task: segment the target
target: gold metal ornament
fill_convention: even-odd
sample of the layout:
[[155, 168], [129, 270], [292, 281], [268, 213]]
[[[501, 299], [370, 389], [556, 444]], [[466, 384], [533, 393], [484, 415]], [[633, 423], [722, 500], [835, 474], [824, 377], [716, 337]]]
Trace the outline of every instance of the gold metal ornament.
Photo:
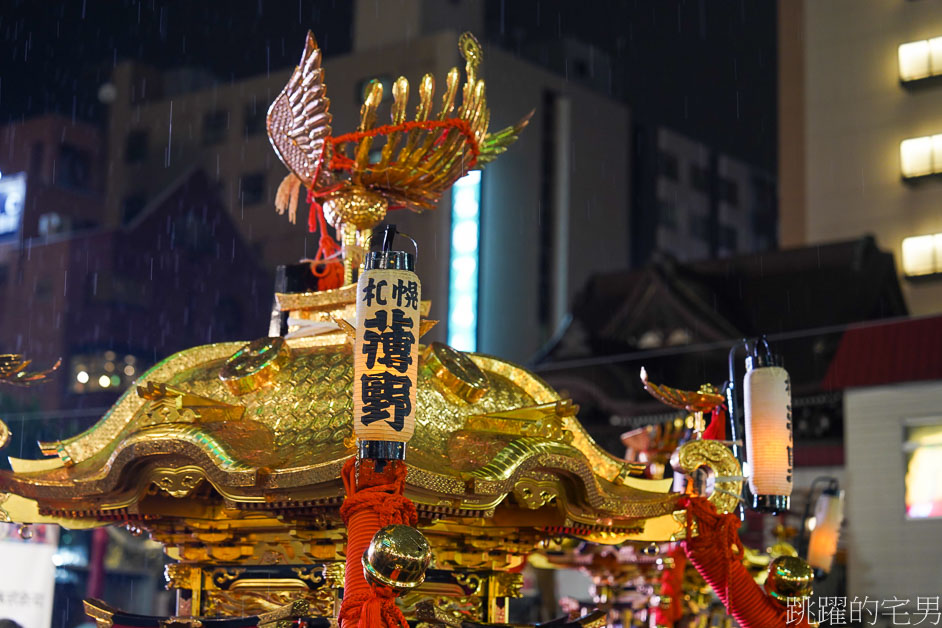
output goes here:
[[682, 445], [678, 450], [676, 456], [678, 466], [691, 478], [699, 468], [706, 467], [713, 473], [714, 487], [708, 498], [720, 513], [733, 512], [739, 504], [742, 487], [742, 472], [738, 461], [727, 446], [715, 440], [692, 440]]
[[26, 371], [32, 361], [19, 354], [0, 354], [0, 383], [18, 386], [27, 386], [48, 381], [50, 375], [61, 366], [61, 358], [56, 361], [53, 366], [48, 369], [40, 371]]
[[786, 605], [800, 602], [812, 595], [814, 579], [813, 570], [809, 564], [797, 556], [780, 556], [771, 561], [764, 587], [767, 594], [781, 604]]
[[[464, 174], [493, 160], [513, 143], [527, 124], [531, 113], [516, 124], [494, 133], [488, 133], [490, 113], [486, 102], [484, 81], [477, 76], [484, 52], [474, 36], [465, 32], [459, 39], [459, 49], [465, 61], [466, 80], [462, 90], [461, 104], [455, 109], [460, 77], [457, 67], [448, 72], [442, 103], [437, 115], [433, 115], [435, 82], [429, 73], [419, 82], [419, 102], [412, 120], [406, 121], [410, 86], [408, 80], [400, 76], [392, 86], [391, 126], [377, 126], [377, 110], [383, 99], [382, 82], [372, 81], [361, 108], [359, 125], [354, 133], [333, 137], [320, 48], [309, 32], [302, 59], [285, 88], [274, 101], [268, 113], [268, 134], [276, 153], [291, 172], [280, 185], [275, 202], [279, 214], [287, 210], [294, 223], [301, 186], [308, 189], [314, 197], [322, 199], [325, 220], [335, 228], [344, 248], [344, 284], [352, 281], [352, 269], [360, 264], [371, 229], [382, 221], [390, 207], [421, 211], [434, 208], [441, 195]], [[377, 158], [372, 149], [378, 138], [385, 138]]]
[[390, 525], [379, 530], [374, 536], [362, 557], [362, 562], [366, 579], [386, 586], [397, 591], [402, 592], [413, 589], [423, 583], [432, 555], [431, 548], [424, 535], [415, 528], [405, 525]]
[[246, 345], [240, 349], [228, 359], [219, 377], [236, 396], [257, 390], [271, 382], [274, 375], [290, 357], [290, 350], [282, 337], [267, 337], [258, 339]]
[[714, 386], [707, 384], [703, 385], [698, 391], [690, 391], [672, 388], [664, 385], [659, 385], [649, 381], [646, 370], [642, 367], [640, 375], [645, 390], [656, 399], [669, 406], [691, 412], [707, 412], [724, 403], [725, 399]]
[[[41, 371], [26, 371], [32, 361], [19, 354], [0, 354], [0, 382], [14, 386], [25, 387], [48, 381], [52, 373], [58, 369], [61, 364], [61, 358], [56, 361], [51, 368]], [[0, 451], [9, 444], [12, 434], [7, 425], [0, 419]]]
[[425, 349], [423, 356], [423, 364], [434, 376], [436, 381], [442, 388], [466, 402], [473, 403], [479, 400], [488, 392], [488, 381], [486, 375], [474, 363], [468, 356], [442, 343], [434, 342]]

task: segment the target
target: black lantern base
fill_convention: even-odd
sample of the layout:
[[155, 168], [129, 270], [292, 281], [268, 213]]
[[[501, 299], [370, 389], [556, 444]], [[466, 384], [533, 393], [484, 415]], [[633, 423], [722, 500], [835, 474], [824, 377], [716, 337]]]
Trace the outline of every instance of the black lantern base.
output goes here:
[[753, 510], [775, 514], [787, 511], [790, 505], [790, 497], [782, 495], [753, 495], [752, 508]]
[[359, 459], [386, 460], [405, 460], [406, 444], [403, 442], [362, 440], [358, 442], [359, 448]]

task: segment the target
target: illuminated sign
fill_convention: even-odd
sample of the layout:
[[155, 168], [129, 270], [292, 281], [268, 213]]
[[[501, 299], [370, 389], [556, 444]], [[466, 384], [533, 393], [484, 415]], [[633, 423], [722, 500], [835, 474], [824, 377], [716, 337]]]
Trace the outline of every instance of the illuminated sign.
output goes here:
[[0, 239], [15, 237], [19, 232], [25, 203], [26, 191], [26, 174], [22, 172], [11, 175], [0, 175]]
[[456, 349], [473, 352], [477, 347], [479, 254], [481, 172], [476, 170], [470, 172], [456, 182], [452, 191], [452, 220], [448, 317], [448, 344]]

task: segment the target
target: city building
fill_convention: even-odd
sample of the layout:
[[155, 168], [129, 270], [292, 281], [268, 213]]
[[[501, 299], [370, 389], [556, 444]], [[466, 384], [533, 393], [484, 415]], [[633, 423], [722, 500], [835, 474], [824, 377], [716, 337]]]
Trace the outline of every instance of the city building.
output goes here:
[[942, 36], [942, 16], [933, 2], [891, 2], [861, 3], [850, 0], [827, 2], [780, 0], [779, 5], [779, 136], [780, 226], [782, 246], [815, 244], [873, 233], [879, 244], [893, 252], [911, 314], [922, 315], [942, 312], [942, 180], [938, 175], [942, 162], [935, 157], [942, 126], [942, 87], [934, 77], [938, 72], [938, 37]]
[[844, 444], [847, 499], [848, 595], [853, 599], [898, 599], [901, 611], [916, 612], [920, 597], [935, 595], [930, 583], [938, 582], [938, 552], [932, 539], [939, 536], [937, 480], [942, 459], [936, 446], [939, 430], [939, 395], [942, 373], [937, 362], [942, 305], [942, 184], [937, 150], [942, 129], [942, 86], [938, 81], [942, 19], [938, 4], [923, 2], [779, 1], [779, 141], [780, 229], [783, 246], [813, 245], [868, 233], [892, 253], [909, 312], [920, 318], [845, 334], [828, 377], [833, 387], [843, 388]]
[[644, 265], [655, 252], [668, 253], [683, 262], [770, 250], [777, 247], [776, 180], [772, 174], [667, 127], [637, 124], [635, 130], [634, 197], [632, 230], [633, 238], [633, 261], [636, 266]]
[[62, 364], [49, 383], [30, 388], [3, 388], [4, 419], [17, 424], [15, 437], [33, 448], [36, 438], [56, 438], [90, 418], [97, 417], [148, 368], [170, 354], [191, 346], [226, 340], [242, 340], [266, 334], [271, 301], [271, 283], [217, 197], [212, 182], [204, 172], [195, 169], [185, 173], [127, 224], [111, 228], [100, 227], [32, 238], [2, 246], [4, 283], [0, 284], [0, 352], [23, 353], [37, 369], [47, 368], [61, 358]]
[[97, 225], [100, 221], [100, 210], [106, 174], [103, 170], [103, 140], [97, 128], [90, 124], [56, 115], [47, 115], [0, 127], [0, 195], [0, 245], [40, 236], [47, 236]]
[[[534, 109], [533, 117], [518, 143], [480, 174], [474, 173], [443, 197], [437, 209], [420, 216], [395, 211], [387, 218], [419, 242], [418, 268], [425, 298], [433, 300], [432, 317], [443, 322], [427, 337], [525, 362], [560, 327], [577, 289], [591, 274], [629, 264], [630, 230], [629, 112], [622, 104], [493, 47], [485, 47], [484, 70], [493, 131], [512, 124]], [[112, 227], [127, 223], [182, 172], [197, 165], [207, 173], [244, 238], [255, 248], [268, 269], [315, 255], [317, 237], [307, 234], [305, 210], [295, 226], [272, 209], [275, 191], [286, 172], [269, 145], [264, 122], [269, 104], [289, 80], [290, 69], [235, 82], [215, 82], [199, 72], [161, 72], [126, 61], [116, 66], [110, 87], [107, 140], [106, 224]], [[434, 3], [416, 0], [400, 4], [358, 2], [353, 53], [324, 60], [335, 135], [355, 130], [365, 85], [374, 78], [382, 82], [390, 96], [392, 81], [403, 74], [414, 87], [426, 72], [434, 75], [440, 92], [448, 69], [464, 65], [456, 45], [460, 27], [483, 25], [483, 2]], [[467, 210], [461, 229], [452, 219], [458, 202]], [[510, 324], [505, 314], [508, 307], [518, 313]], [[449, 269], [464, 269], [460, 278]]]

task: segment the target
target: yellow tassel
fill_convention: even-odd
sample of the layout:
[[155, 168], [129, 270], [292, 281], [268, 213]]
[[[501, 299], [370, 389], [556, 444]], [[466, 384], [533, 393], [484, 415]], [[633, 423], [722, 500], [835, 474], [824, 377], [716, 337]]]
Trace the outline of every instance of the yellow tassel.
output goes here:
[[288, 210], [289, 222], [293, 224], [296, 223], [297, 208], [301, 183], [300, 178], [290, 172], [282, 181], [277, 190], [275, 200], [275, 207], [278, 214], [283, 215], [286, 209]]

